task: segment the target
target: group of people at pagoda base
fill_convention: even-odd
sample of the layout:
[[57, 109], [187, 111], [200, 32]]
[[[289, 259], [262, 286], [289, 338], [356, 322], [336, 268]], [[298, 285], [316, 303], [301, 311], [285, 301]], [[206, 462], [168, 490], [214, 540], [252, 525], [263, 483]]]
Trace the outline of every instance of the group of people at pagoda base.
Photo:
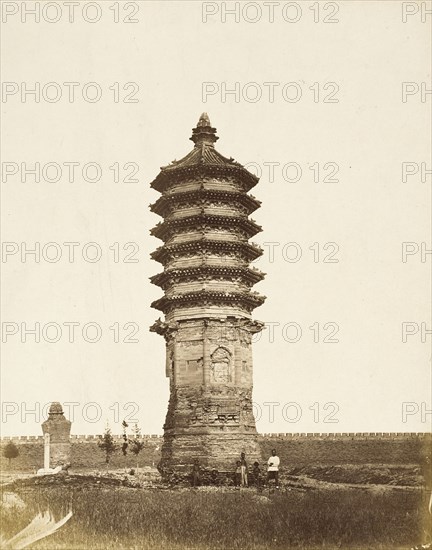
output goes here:
[[[236, 462], [233, 474], [233, 479], [235, 487], [248, 487], [252, 485], [260, 489], [265, 481], [259, 462], [255, 461], [251, 469], [248, 466], [245, 453], [243, 451]], [[267, 462], [267, 474], [266, 479], [268, 486], [273, 480], [277, 489], [279, 487], [279, 471], [280, 459], [277, 454], [274, 448]], [[191, 483], [194, 488], [201, 484], [201, 472], [198, 459], [196, 459], [192, 469]], [[218, 485], [218, 474], [217, 470], [212, 470], [210, 474], [211, 484]]]

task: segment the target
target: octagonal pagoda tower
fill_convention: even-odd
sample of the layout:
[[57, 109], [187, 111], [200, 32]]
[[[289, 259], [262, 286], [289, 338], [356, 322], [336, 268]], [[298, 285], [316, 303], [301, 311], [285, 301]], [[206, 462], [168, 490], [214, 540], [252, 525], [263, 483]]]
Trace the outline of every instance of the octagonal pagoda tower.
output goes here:
[[162, 168], [151, 187], [161, 193], [161, 197], [151, 206], [151, 210], [164, 218], [150, 233], [164, 242], [151, 256], [163, 265], [164, 271], [150, 279], [164, 290], [164, 296], [151, 305], [165, 314], [165, 321], [158, 320], [150, 329], [164, 336], [166, 343], [166, 374], [170, 381], [170, 398], [164, 428], [164, 440], [159, 468], [165, 476], [189, 472], [195, 459], [205, 468], [231, 472], [241, 452], [245, 452], [249, 463], [261, 459], [252, 407], [252, 335], [262, 330], [263, 324], [251, 319], [251, 312], [266, 299], [250, 289], [265, 275], [248, 264], [262, 254], [262, 250], [248, 240], [262, 229], [248, 216], [261, 205], [248, 191], [257, 184], [258, 178], [232, 159], [225, 158], [213, 147], [218, 137], [205, 112], [201, 117], [190, 139], [195, 143], [192, 151], [182, 159]]

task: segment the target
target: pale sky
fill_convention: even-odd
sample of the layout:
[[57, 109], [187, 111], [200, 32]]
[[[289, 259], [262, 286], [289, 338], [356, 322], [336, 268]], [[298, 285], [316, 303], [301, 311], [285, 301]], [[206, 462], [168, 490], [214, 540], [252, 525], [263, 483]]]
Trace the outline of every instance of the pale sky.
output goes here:
[[[41, 435], [39, 411], [50, 401], [74, 402], [72, 434], [101, 433], [107, 421], [116, 434], [124, 417], [138, 421], [143, 433], [161, 433], [170, 393], [164, 367], [165, 341], [147, 329], [161, 314], [149, 305], [163, 293], [148, 280], [162, 269], [149, 255], [162, 243], [148, 232], [161, 219], [148, 210], [159, 194], [148, 187], [162, 166], [185, 155], [193, 146], [188, 137], [204, 110], [218, 131], [217, 150], [262, 173], [260, 183], [251, 191], [263, 204], [252, 216], [264, 229], [254, 239], [266, 252], [255, 264], [268, 276], [254, 288], [268, 299], [253, 315], [268, 326], [254, 346], [254, 400], [259, 432], [430, 431], [431, 387], [430, 252], [430, 144], [430, 15], [415, 10], [421, 3], [408, 2], [403, 23], [402, 2], [346, 1], [326, 3], [301, 2], [287, 10], [285, 1], [273, 6], [273, 23], [266, 8], [258, 18], [256, 3], [239, 3], [239, 21], [223, 13], [223, 2], [163, 1], [118, 3], [119, 18], [138, 19], [138, 23], [113, 23], [116, 2], [97, 2], [99, 22], [85, 22], [80, 5], [71, 24], [67, 11], [41, 13], [39, 23], [19, 11], [21, 3], [10, 2], [2, 39], [3, 81], [9, 82], [2, 104], [3, 180], [2, 241], [9, 243], [3, 256], [3, 300], [2, 435]], [[88, 343], [82, 335], [86, 323], [96, 323], [102, 333], [99, 342]], [[40, 242], [41, 256], [38, 264], [30, 254], [22, 261], [21, 252], [35, 247]], [[40, 181], [21, 171], [40, 163]], [[40, 101], [21, 93], [34, 87], [40, 82]], [[40, 322], [40, 342], [22, 330], [34, 328]], [[69, 262], [67, 244], [77, 243], [74, 261]], [[68, 165], [78, 162], [73, 180], [68, 182]], [[74, 342], [69, 342], [68, 327], [77, 322]], [[91, 99], [100, 88], [100, 101], [84, 101], [83, 92]], [[413, 174], [402, 180], [402, 162]], [[86, 326], [88, 340], [94, 337], [94, 324]], [[58, 342], [52, 342], [57, 326], [63, 327]], [[93, 258], [99, 249], [102, 258], [92, 263], [82, 257]], [[121, 342], [135, 330], [135, 343]], [[97, 182], [95, 165], [82, 166], [95, 162], [102, 174]], [[56, 182], [55, 166], [63, 168]], [[135, 263], [122, 262], [128, 253]], [[56, 263], [45, 260], [62, 254]], [[114, 182], [118, 166], [121, 182]], [[222, 92], [237, 89], [238, 96]], [[408, 255], [402, 260], [403, 242]], [[407, 94], [402, 102], [403, 81]]]

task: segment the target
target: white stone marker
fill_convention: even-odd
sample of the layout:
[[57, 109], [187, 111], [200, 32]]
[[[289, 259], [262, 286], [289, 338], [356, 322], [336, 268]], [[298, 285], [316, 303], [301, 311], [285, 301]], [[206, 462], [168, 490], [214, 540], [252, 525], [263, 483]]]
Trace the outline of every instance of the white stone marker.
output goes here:
[[51, 434], [47, 433], [44, 436], [44, 470], [49, 470], [50, 466], [50, 435]]

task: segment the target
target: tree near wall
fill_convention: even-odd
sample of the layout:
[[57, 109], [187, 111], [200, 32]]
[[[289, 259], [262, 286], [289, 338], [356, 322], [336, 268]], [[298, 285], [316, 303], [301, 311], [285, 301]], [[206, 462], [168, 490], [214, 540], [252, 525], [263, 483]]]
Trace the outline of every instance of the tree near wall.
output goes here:
[[4, 447], [3, 452], [3, 456], [8, 459], [9, 467], [11, 466], [11, 460], [18, 457], [19, 455], [19, 450], [17, 446], [11, 441]]
[[122, 438], [123, 436], [122, 452], [125, 457], [127, 455], [127, 451], [129, 444], [126, 430], [128, 427], [128, 425], [125, 420], [123, 420], [122, 425], [123, 429], [123, 433]]
[[141, 431], [137, 424], [135, 424], [133, 430], [133, 438], [129, 440], [130, 447], [130, 451], [135, 455], [137, 462], [137, 472], [138, 470], [139, 465], [138, 458], [139, 454], [143, 449], [145, 445], [144, 441], [142, 440]]
[[128, 451], [132, 452], [135, 456], [137, 461], [137, 472], [139, 467], [138, 456], [141, 451], [145, 445], [144, 441], [142, 440], [141, 431], [136, 423], [132, 429], [132, 433], [131, 437], [127, 437], [127, 431], [128, 425], [124, 419], [122, 423], [123, 431], [123, 438], [122, 451], [124, 456], [126, 456]]
[[117, 449], [117, 446], [115, 442], [109, 426], [107, 426], [102, 437], [101, 435], [98, 442], [98, 446], [105, 454], [105, 459], [107, 468], [111, 457]]

